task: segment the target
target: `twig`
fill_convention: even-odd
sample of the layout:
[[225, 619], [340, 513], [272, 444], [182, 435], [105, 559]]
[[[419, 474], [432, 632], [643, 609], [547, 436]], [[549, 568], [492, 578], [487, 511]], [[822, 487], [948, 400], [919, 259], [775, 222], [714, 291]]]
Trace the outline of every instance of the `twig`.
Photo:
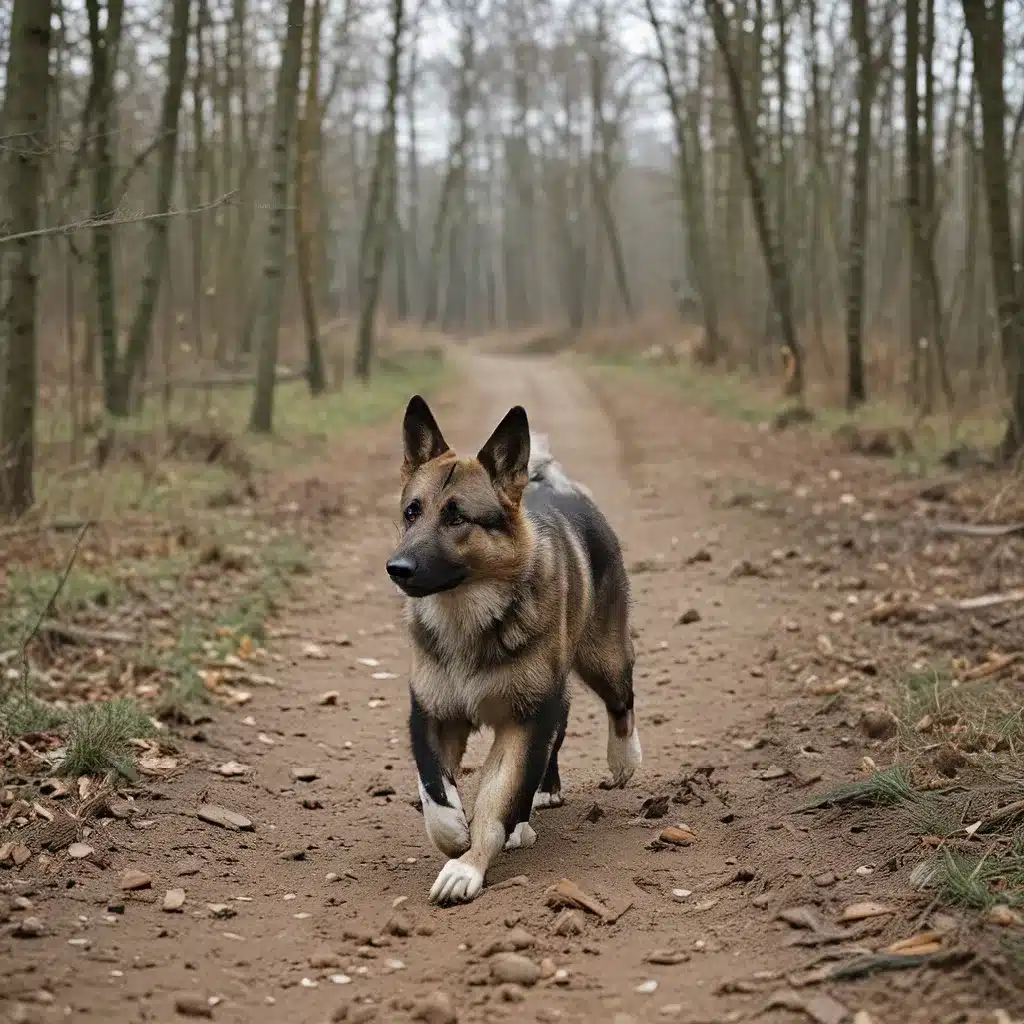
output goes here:
[[1002, 807], [986, 816], [983, 820], [981, 828], [986, 829], [993, 825], [1015, 817], [1019, 814], [1024, 816], [1024, 800], [1018, 800]]
[[934, 532], [940, 535], [955, 536], [970, 536], [984, 538], [995, 538], [1024, 533], [1024, 522], [1016, 522], [1003, 524], [944, 522], [935, 523], [933, 528]]
[[77, 536], [68, 560], [55, 588], [30, 629], [26, 634], [19, 645], [19, 656], [21, 663], [21, 684], [23, 696], [28, 697], [30, 669], [27, 652], [27, 648], [38, 633], [44, 621], [52, 611], [56, 601], [63, 589], [75, 563], [82, 542], [87, 531], [92, 524], [88, 521], [82, 525]]
[[1024, 588], [1017, 588], [1004, 592], [991, 593], [952, 602], [954, 608], [967, 611], [987, 608], [1005, 604], [1024, 602]]
[[207, 212], [223, 205], [237, 195], [238, 190], [233, 190], [203, 205], [182, 210], [172, 210], [156, 213], [119, 217], [112, 215], [90, 218], [68, 224], [48, 227], [0, 237], [0, 246], [31, 238], [69, 234], [82, 230], [93, 230], [115, 226], [147, 222], [181, 216], [189, 216]]

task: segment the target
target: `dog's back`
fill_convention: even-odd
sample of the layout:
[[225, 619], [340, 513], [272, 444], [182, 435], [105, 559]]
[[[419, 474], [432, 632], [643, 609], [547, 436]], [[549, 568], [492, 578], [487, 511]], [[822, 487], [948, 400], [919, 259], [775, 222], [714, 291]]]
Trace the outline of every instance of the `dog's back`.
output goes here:
[[553, 520], [561, 520], [579, 541], [589, 560], [596, 611], [613, 599], [628, 602], [629, 580], [624, 568], [620, 544], [614, 531], [585, 486], [571, 479], [552, 454], [545, 435], [530, 434], [529, 484], [523, 494], [523, 503], [528, 514], [541, 528], [552, 525]]

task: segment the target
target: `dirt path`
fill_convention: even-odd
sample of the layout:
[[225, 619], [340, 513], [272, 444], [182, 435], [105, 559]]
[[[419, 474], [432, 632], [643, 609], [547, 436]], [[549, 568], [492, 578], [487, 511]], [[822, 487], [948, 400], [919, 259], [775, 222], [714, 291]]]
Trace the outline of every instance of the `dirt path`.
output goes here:
[[[467, 386], [434, 407], [451, 444], [477, 447], [508, 406], [521, 401], [571, 474], [588, 483], [621, 535], [634, 582], [637, 647], [637, 712], [645, 763], [626, 791], [602, 792], [605, 715], [591, 696], [577, 689], [563, 756], [564, 807], [536, 814], [537, 845], [498, 859], [483, 895], [472, 905], [439, 911], [426, 901], [441, 860], [424, 835], [405, 730], [407, 650], [397, 598], [382, 568], [393, 539], [400, 435], [392, 424], [363, 462], [330, 469], [360, 512], [341, 523], [320, 576], [288, 620], [267, 672], [276, 682], [259, 688], [250, 707], [192, 731], [189, 749], [197, 769], [138, 800], [141, 830], [117, 824], [89, 840], [109, 859], [107, 871], [76, 861], [24, 887], [49, 935], [32, 942], [0, 939], [1, 980], [23, 1020], [162, 1021], [173, 1019], [176, 992], [219, 1000], [212, 1013], [221, 1022], [410, 1021], [430, 992], [444, 992], [463, 1021], [728, 1021], [764, 1002], [743, 986], [760, 971], [785, 972], [813, 959], [813, 952], [786, 944], [794, 932], [774, 917], [782, 906], [879, 897], [865, 877], [855, 835], [824, 849], [788, 814], [809, 780], [841, 778], [856, 758], [841, 738], [774, 715], [780, 694], [772, 666], [785, 658], [786, 620], [798, 620], [806, 634], [826, 612], [814, 594], [785, 580], [750, 578], [738, 587], [729, 567], [781, 546], [769, 523], [742, 510], [713, 510], [699, 479], [722, 463], [698, 417], [664, 418], [637, 388], [598, 393], [568, 363], [466, 355]], [[489, 985], [485, 946], [507, 938], [513, 925], [531, 933], [535, 961], [548, 957], [562, 973], [529, 989]], [[565, 876], [622, 914], [612, 925], [582, 915], [582, 934], [555, 935], [544, 891]], [[193, 808], [201, 793], [252, 818], [254, 832], [233, 833], [198, 822]], [[687, 848], [650, 848], [663, 826], [691, 825], [700, 840]], [[119, 893], [118, 876], [128, 866], [152, 875], [152, 890]], [[188, 896], [181, 914], [162, 913], [163, 892], [180, 886]], [[205, 769], [233, 760], [253, 768], [240, 779], [224, 779]], [[639, 816], [647, 797], [669, 800], [659, 819]], [[485, 746], [477, 738], [469, 748], [467, 772], [480, 764]], [[772, 1009], [755, 1020], [807, 1020]], [[911, 1021], [910, 1010], [876, 1019]], [[339, 691], [336, 704], [319, 703], [329, 690]]]

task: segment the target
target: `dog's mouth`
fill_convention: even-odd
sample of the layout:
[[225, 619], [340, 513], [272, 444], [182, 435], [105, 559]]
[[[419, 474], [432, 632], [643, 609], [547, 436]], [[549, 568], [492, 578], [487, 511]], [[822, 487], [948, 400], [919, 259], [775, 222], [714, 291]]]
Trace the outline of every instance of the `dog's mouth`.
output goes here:
[[441, 580], [393, 580], [394, 584], [407, 596], [413, 598], [422, 598], [450, 591], [456, 588], [466, 581], [467, 577], [466, 573], [459, 573]]

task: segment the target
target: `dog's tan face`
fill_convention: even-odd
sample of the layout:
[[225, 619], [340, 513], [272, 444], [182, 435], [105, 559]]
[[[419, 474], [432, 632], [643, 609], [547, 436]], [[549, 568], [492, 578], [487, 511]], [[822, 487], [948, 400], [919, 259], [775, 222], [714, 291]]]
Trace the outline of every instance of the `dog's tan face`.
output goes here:
[[402, 506], [403, 537], [386, 565], [390, 577], [403, 592], [414, 598], [448, 591], [470, 581], [512, 581], [519, 573], [522, 554], [520, 540], [523, 523], [520, 501], [526, 484], [529, 453], [529, 428], [525, 412], [520, 406], [511, 409], [475, 458], [459, 458], [446, 443], [425, 400], [414, 395], [407, 408], [403, 427], [404, 447]]

